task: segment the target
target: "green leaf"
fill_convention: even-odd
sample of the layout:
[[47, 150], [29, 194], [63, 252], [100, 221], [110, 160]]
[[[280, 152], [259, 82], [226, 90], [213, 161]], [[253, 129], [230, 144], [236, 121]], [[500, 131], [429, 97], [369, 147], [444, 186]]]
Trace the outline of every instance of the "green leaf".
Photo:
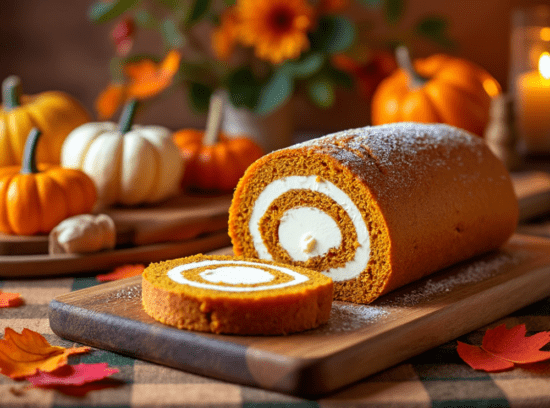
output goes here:
[[210, 0], [195, 0], [193, 5], [185, 21], [186, 26], [192, 25], [199, 21], [205, 15], [209, 9], [210, 5]]
[[365, 6], [375, 8], [380, 7], [382, 0], [357, 0], [359, 3]]
[[310, 35], [311, 46], [313, 50], [322, 51], [330, 53], [335, 53], [344, 51], [351, 46], [355, 38], [355, 27], [353, 23], [345, 17], [337, 16], [324, 16], [319, 19], [317, 30]]
[[354, 87], [354, 80], [352, 76], [346, 72], [332, 66], [327, 66], [323, 73], [328, 76], [328, 77], [334, 84], [350, 89]]
[[236, 4], [236, 0], [224, 0], [225, 5], [229, 7], [230, 7]]
[[151, 13], [146, 10], [140, 10], [135, 13], [135, 17], [134, 19], [137, 25], [138, 25], [143, 28], [150, 29], [156, 28], [157, 22], [155, 18]]
[[125, 12], [136, 5], [140, 0], [115, 0], [109, 3], [105, 2], [99, 1], [95, 3], [89, 8], [88, 15], [89, 19], [95, 23], [104, 23], [112, 20], [118, 17]]
[[447, 35], [447, 29], [448, 25], [447, 21], [443, 18], [439, 17], [428, 17], [421, 20], [416, 24], [414, 29], [416, 33], [427, 38], [436, 43], [445, 47], [454, 47], [454, 43]]
[[165, 41], [170, 47], [174, 48], [178, 48], [182, 47], [185, 43], [185, 38], [183, 37], [176, 24], [173, 20], [168, 18], [164, 20], [161, 24], [161, 30], [163, 37]]
[[208, 110], [210, 98], [213, 90], [209, 87], [203, 84], [192, 82], [189, 86], [188, 91], [189, 95], [189, 99], [191, 103], [192, 108], [199, 112], [205, 112]]
[[307, 89], [308, 95], [315, 104], [316, 105], [322, 108], [327, 108], [331, 107], [334, 103], [335, 98], [334, 85], [327, 77], [321, 76], [309, 81], [308, 80]]
[[249, 68], [243, 67], [232, 72], [229, 76], [227, 83], [231, 101], [236, 107], [246, 107], [253, 110], [257, 104], [261, 90], [261, 86]]
[[404, 4], [403, 0], [385, 0], [385, 13], [386, 19], [389, 24], [396, 24], [402, 15], [404, 10]]
[[291, 97], [293, 90], [293, 82], [291, 77], [283, 71], [278, 71], [265, 83], [261, 89], [257, 105], [255, 109], [256, 113], [263, 115], [273, 111], [287, 101]]
[[319, 52], [303, 54], [299, 60], [289, 60], [283, 65], [282, 69], [287, 71], [291, 76], [298, 78], [305, 78], [313, 75], [319, 71], [322, 67], [325, 61], [325, 57]]

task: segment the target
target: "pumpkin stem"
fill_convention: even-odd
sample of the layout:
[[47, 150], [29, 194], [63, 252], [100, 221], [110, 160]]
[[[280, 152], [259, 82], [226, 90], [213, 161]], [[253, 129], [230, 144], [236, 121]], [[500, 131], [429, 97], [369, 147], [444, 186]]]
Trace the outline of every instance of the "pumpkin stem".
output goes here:
[[119, 122], [119, 131], [124, 134], [128, 132], [132, 127], [138, 104], [138, 101], [135, 99], [131, 99], [125, 106], [121, 115]]
[[38, 141], [42, 133], [38, 128], [34, 127], [29, 133], [26, 140], [23, 154], [21, 170], [20, 171], [21, 174], [31, 174], [38, 173], [39, 171], [36, 164], [36, 150], [38, 145]]
[[20, 99], [22, 92], [21, 81], [19, 77], [13, 75], [6, 78], [2, 83], [2, 101], [4, 110], [8, 111], [13, 109], [21, 105]]
[[217, 142], [222, 120], [223, 114], [223, 100], [221, 96], [217, 94], [213, 94], [210, 99], [209, 109], [207, 119], [205, 135], [202, 142], [206, 146], [213, 145]]
[[404, 46], [398, 46], [395, 51], [396, 59], [399, 66], [408, 73], [410, 88], [414, 89], [422, 87], [429, 79], [418, 74], [414, 68], [409, 52], [408, 48]]

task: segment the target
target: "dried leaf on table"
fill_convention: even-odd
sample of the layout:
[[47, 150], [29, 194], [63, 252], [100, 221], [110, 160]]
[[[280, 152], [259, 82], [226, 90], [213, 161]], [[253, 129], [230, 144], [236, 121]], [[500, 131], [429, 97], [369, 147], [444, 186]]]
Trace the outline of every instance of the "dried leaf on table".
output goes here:
[[19, 306], [23, 303], [23, 299], [21, 298], [19, 293], [12, 293], [4, 292], [0, 291], [0, 308], [9, 307], [15, 307]]
[[36, 387], [49, 387], [62, 385], [65, 386], [79, 386], [104, 379], [120, 371], [115, 368], [109, 368], [107, 363], [87, 364], [82, 363], [77, 365], [67, 365], [60, 367], [53, 371], [49, 372], [45, 372], [40, 370], [35, 374], [25, 378], [32, 383]]
[[37, 370], [48, 371], [52, 371], [66, 364], [69, 355], [84, 353], [90, 351], [89, 347], [68, 348], [50, 345], [46, 339], [40, 334], [25, 328], [20, 335], [12, 329], [6, 326], [5, 330], [4, 339], [0, 339], [0, 373], [8, 376], [12, 378], [20, 378], [35, 374]]
[[113, 272], [106, 274], [97, 275], [96, 279], [101, 282], [112, 281], [131, 277], [141, 275], [145, 267], [143, 264], [128, 264], [115, 268]]
[[550, 341], [550, 332], [541, 332], [530, 336], [526, 336], [526, 328], [525, 324], [518, 325], [508, 330], [504, 324], [503, 324], [492, 329], [487, 330], [482, 341], [482, 346], [476, 346], [458, 342], [457, 351], [460, 357], [469, 365], [474, 369], [487, 371], [489, 372], [500, 371], [514, 367], [517, 364], [526, 364], [538, 362], [550, 359], [550, 352], [539, 350]]

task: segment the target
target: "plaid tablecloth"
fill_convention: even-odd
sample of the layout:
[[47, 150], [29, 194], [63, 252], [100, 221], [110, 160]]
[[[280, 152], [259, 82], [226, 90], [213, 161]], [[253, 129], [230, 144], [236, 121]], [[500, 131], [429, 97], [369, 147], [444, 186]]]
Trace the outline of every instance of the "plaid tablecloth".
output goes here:
[[[110, 380], [94, 384], [86, 394], [77, 396], [50, 389], [27, 388], [28, 382], [14, 380], [0, 374], [0, 407], [176, 407], [251, 407], [262, 406], [299, 407], [350, 407], [550, 407], [550, 361], [513, 368], [508, 371], [491, 374], [473, 370], [461, 360], [456, 351], [457, 340], [472, 344], [480, 344], [484, 333], [489, 328], [504, 323], [509, 327], [525, 322], [529, 334], [550, 330], [550, 296], [542, 301], [520, 310], [504, 318], [354, 384], [316, 400], [309, 400], [256, 388], [229, 383], [184, 372], [99, 349], [92, 349], [91, 353], [70, 357], [69, 364], [105, 362], [121, 371]], [[20, 292], [25, 301], [21, 307], [0, 309], [0, 337], [7, 326], [19, 332], [25, 327], [40, 333], [53, 345], [69, 347], [75, 343], [60, 338], [51, 331], [48, 318], [48, 305], [50, 300], [61, 294], [100, 284], [93, 274], [49, 279], [0, 280], [0, 290], [7, 292]], [[520, 226], [519, 231], [550, 236], [550, 217], [533, 224]]]
[[[121, 371], [113, 379], [82, 396], [67, 395], [56, 390], [24, 388], [28, 382], [14, 381], [5, 376], [0, 376], [0, 407], [77, 407], [100, 406], [145, 407], [149, 406], [230, 407], [272, 405], [304, 407], [310, 406], [405, 407], [519, 407], [550, 407], [550, 362], [538, 363], [504, 372], [489, 374], [471, 369], [458, 357], [455, 340], [417, 356], [405, 362], [317, 400], [313, 401], [250, 387], [227, 383], [97, 349], [88, 354], [70, 357], [70, 364], [106, 362]], [[10, 327], [19, 332], [26, 328], [42, 333], [51, 344], [69, 347], [74, 343], [59, 338], [50, 330], [48, 318], [48, 302], [60, 294], [99, 284], [93, 275], [65, 278], [0, 281], [0, 289], [7, 292], [20, 292], [26, 303], [21, 307], [0, 309], [0, 328]], [[529, 333], [550, 330], [550, 297], [457, 339], [472, 344], [479, 344], [486, 329], [505, 322], [508, 327], [521, 323], [526, 323]]]

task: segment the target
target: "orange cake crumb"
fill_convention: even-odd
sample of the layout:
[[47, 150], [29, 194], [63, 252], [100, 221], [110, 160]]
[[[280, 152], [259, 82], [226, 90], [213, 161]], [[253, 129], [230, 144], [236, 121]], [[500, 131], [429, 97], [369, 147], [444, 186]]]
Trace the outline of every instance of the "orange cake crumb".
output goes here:
[[518, 206], [509, 175], [502, 163], [491, 152], [482, 139], [457, 128], [441, 124], [398, 123], [343, 131], [273, 152], [258, 160], [249, 167], [236, 188], [230, 210], [229, 229], [235, 254], [311, 268], [325, 274], [334, 280], [334, 299], [367, 304], [385, 293], [459, 261], [501, 246], [514, 232], [518, 218]]
[[331, 279], [312, 270], [259, 260], [225, 256], [208, 256], [200, 254], [195, 256], [154, 263], [145, 269], [142, 276], [142, 303], [146, 313], [160, 322], [183, 329], [217, 333], [268, 335], [287, 334], [317, 327], [328, 320], [332, 302], [333, 283]]

